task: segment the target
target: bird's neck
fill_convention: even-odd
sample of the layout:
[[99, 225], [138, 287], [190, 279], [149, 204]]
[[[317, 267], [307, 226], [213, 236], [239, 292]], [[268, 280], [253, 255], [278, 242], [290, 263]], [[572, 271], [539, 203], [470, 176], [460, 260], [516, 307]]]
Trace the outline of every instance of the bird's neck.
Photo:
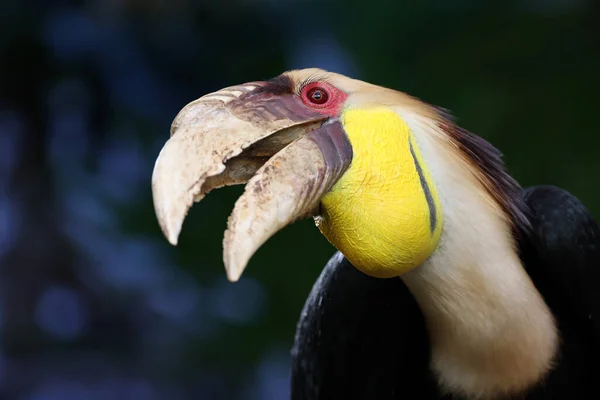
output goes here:
[[553, 316], [524, 269], [517, 254], [509, 223], [497, 206], [486, 194], [475, 177], [466, 170], [470, 167], [460, 160], [450, 158], [451, 150], [421, 143], [430, 160], [437, 160], [430, 167], [437, 180], [445, 214], [445, 223], [439, 247], [424, 264], [402, 276], [424, 313], [432, 345], [432, 367], [443, 388], [455, 393], [461, 393], [470, 398], [500, 398], [504, 395], [518, 393], [542, 379], [549, 369], [557, 351], [558, 335]]

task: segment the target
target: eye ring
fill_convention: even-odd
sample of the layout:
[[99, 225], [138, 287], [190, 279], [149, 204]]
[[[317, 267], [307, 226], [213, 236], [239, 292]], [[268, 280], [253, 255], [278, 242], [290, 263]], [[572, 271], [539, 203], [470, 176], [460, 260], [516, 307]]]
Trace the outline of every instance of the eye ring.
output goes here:
[[326, 81], [314, 81], [303, 84], [298, 94], [304, 105], [319, 113], [326, 114], [331, 116], [338, 115], [347, 97], [347, 94]]
[[319, 82], [313, 82], [303, 87], [301, 91], [301, 96], [304, 103], [310, 107], [316, 109], [325, 109], [335, 102], [337, 95], [334, 89], [330, 87], [327, 83]]

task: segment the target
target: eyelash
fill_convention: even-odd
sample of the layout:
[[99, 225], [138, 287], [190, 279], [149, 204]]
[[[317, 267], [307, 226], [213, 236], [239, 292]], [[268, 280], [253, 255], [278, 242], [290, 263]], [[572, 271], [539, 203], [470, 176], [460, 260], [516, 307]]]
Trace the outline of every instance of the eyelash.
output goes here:
[[314, 74], [305, 79], [299, 86], [299, 89], [297, 93], [299, 95], [301, 95], [307, 86], [313, 83], [318, 82], [323, 79], [322, 78], [316, 74]]

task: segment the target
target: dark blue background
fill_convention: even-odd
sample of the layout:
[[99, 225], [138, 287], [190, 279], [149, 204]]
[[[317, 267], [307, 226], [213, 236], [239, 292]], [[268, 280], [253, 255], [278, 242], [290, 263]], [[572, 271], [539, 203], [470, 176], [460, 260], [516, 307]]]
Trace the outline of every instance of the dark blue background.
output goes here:
[[236, 285], [226, 281], [222, 263], [222, 237], [228, 215], [242, 187], [227, 188], [211, 194], [190, 213], [178, 248], [170, 247], [159, 231], [153, 211], [150, 181], [155, 158], [169, 134], [169, 125], [181, 106], [207, 92], [241, 82], [269, 78], [291, 68], [317, 66], [404, 91], [453, 111], [462, 126], [488, 139], [504, 152], [510, 170], [523, 184], [555, 184], [571, 190], [597, 214], [600, 210], [598, 104], [600, 60], [599, 3], [591, 0], [449, 1], [186, 0], [153, 0], [27, 1], [4, 0], [0, 6], [0, 398], [32, 400], [285, 399], [288, 391], [289, 352], [299, 312], [314, 281], [333, 250], [309, 220], [296, 223], [274, 237], [253, 258], [243, 278]]

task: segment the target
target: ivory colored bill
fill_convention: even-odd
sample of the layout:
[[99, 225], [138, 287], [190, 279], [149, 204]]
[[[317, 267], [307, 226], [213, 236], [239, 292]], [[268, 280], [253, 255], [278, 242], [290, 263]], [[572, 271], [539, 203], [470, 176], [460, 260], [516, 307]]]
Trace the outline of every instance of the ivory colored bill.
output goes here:
[[329, 191], [349, 166], [352, 156], [352, 149], [339, 122], [323, 126], [307, 135], [300, 138], [283, 149], [266, 162], [249, 181], [242, 196], [238, 200], [228, 221], [228, 227], [224, 235], [223, 255], [229, 281], [237, 281], [256, 250], [278, 231], [295, 221], [315, 214], [322, 196]]

